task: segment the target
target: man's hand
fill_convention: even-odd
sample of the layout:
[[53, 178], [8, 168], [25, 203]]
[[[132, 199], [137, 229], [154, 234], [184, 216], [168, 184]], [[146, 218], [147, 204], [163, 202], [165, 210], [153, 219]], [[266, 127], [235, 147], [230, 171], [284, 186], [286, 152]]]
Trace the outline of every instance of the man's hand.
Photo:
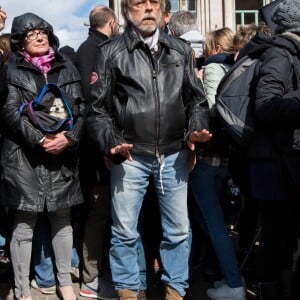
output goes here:
[[130, 153], [130, 151], [133, 147], [133, 145], [132, 144], [128, 144], [124, 143], [119, 145], [118, 145], [110, 150], [111, 155], [120, 154], [124, 156], [127, 160], [132, 161], [132, 157]]
[[6, 13], [4, 9], [0, 7], [0, 31], [2, 31], [3, 30], [5, 26], [5, 22], [7, 17]]
[[212, 135], [208, 130], [204, 129], [200, 131], [195, 131], [191, 132], [187, 141], [187, 144], [190, 149], [190, 150], [194, 151], [195, 149], [195, 142], [204, 143], [210, 140], [212, 136]]

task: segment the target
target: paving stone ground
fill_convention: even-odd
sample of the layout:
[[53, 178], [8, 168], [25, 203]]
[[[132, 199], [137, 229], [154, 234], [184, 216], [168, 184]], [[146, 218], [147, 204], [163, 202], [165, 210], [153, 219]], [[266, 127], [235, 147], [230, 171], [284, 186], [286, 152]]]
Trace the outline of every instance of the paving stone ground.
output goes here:
[[[205, 293], [206, 290], [209, 286], [209, 282], [205, 281], [200, 274], [195, 274], [192, 284], [188, 291], [188, 296], [187, 294], [186, 299], [191, 300], [209, 300]], [[149, 280], [148, 287], [148, 295], [147, 300], [163, 300], [164, 289], [157, 275], [153, 275]], [[0, 282], [0, 300], [13, 300], [13, 293], [11, 287], [11, 283], [7, 282]], [[44, 295], [32, 288], [32, 296], [33, 300], [57, 300], [59, 299], [57, 295]], [[87, 298], [79, 296], [79, 282], [74, 282], [73, 284], [75, 292], [78, 297], [78, 300], [87, 300], [92, 298]]]

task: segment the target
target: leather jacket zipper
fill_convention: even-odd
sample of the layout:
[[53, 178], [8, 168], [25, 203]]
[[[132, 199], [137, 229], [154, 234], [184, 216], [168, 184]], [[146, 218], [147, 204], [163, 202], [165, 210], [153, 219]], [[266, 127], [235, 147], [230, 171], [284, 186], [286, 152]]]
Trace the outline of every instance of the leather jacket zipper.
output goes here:
[[152, 77], [155, 88], [155, 92], [156, 112], [155, 129], [156, 133], [155, 150], [155, 155], [157, 158], [161, 155], [159, 150], [158, 143], [160, 132], [159, 133], [160, 123], [160, 117], [159, 119], [160, 111], [160, 105], [158, 92], [157, 77], [156, 65], [151, 52], [148, 46], [146, 46], [146, 51], [150, 59], [152, 66]]

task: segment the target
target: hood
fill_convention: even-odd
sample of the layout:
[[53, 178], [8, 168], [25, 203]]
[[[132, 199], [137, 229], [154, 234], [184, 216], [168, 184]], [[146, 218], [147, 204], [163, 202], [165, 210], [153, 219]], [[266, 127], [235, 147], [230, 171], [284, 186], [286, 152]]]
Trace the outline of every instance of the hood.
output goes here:
[[257, 33], [246, 45], [240, 52], [238, 59], [246, 55], [250, 55], [262, 51], [271, 46], [275, 46], [286, 49], [293, 55], [300, 55], [300, 37], [293, 33], [288, 32], [283, 34], [279, 34], [271, 36], [260, 33]]
[[187, 32], [179, 37], [189, 42], [194, 51], [197, 58], [201, 57], [203, 55], [203, 51], [205, 39], [203, 35], [197, 30], [192, 30], [188, 32]]
[[233, 53], [229, 53], [223, 52], [211, 56], [207, 58], [207, 59], [204, 64], [204, 66], [209, 64], [212, 63], [216, 63], [228, 65], [232, 65], [235, 63], [234, 59], [234, 55]]
[[20, 48], [23, 37], [25, 36], [27, 32], [36, 29], [41, 29], [46, 30], [50, 33], [48, 37], [50, 46], [56, 51], [59, 46], [59, 42], [58, 38], [54, 35], [53, 31], [53, 27], [46, 21], [38, 16], [32, 13], [25, 13], [25, 14], [15, 17], [13, 20], [11, 31], [11, 48], [12, 52], [17, 52]]

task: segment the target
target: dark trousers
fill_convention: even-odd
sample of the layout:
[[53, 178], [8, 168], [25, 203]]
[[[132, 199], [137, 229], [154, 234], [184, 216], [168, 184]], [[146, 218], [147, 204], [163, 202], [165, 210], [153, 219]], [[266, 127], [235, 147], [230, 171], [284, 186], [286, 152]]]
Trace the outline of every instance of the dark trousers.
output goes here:
[[259, 241], [259, 245], [256, 249], [255, 257], [256, 265], [256, 272], [257, 280], [262, 282], [269, 281], [276, 281], [280, 278], [280, 274], [284, 271], [291, 270], [293, 262], [293, 256], [296, 239], [295, 211], [293, 208], [292, 201], [286, 200], [284, 201], [258, 201], [259, 219], [261, 229], [261, 236]]
[[83, 249], [83, 270], [82, 272], [83, 282], [87, 283], [91, 282], [100, 275], [100, 270], [106, 269], [109, 268], [109, 258], [108, 256], [110, 244], [111, 209], [110, 185], [98, 185], [91, 193], [85, 227]]

